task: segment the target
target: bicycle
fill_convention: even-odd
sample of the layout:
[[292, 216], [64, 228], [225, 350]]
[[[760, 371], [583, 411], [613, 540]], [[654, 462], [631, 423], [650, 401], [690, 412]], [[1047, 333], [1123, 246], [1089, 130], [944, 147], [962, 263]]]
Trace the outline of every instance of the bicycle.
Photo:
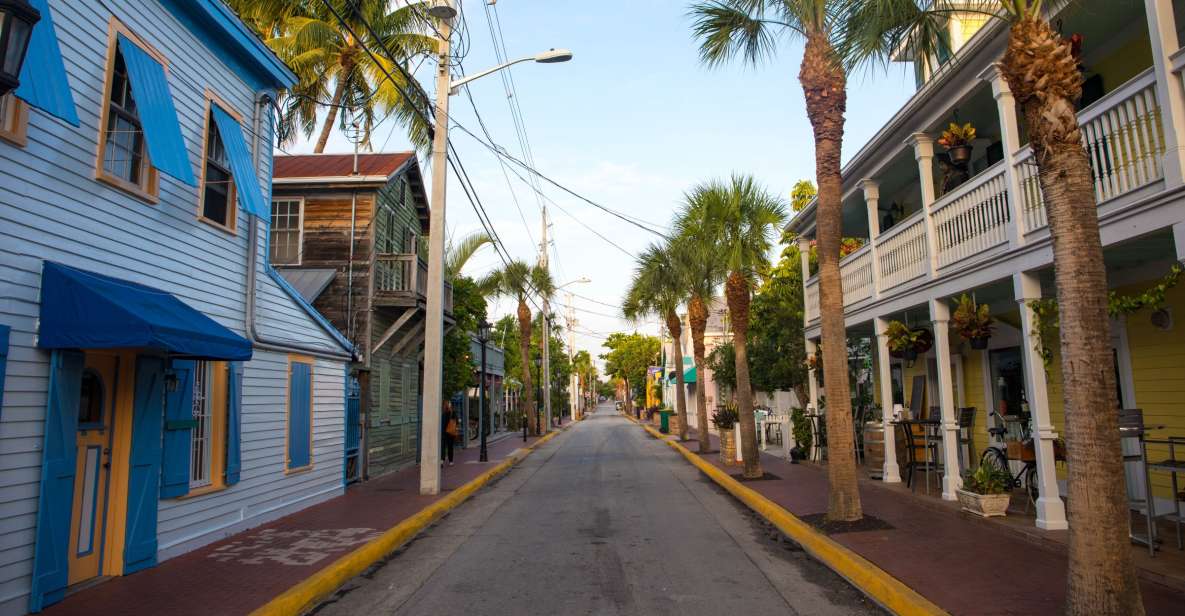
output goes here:
[[[986, 448], [980, 458], [980, 465], [989, 464], [1011, 476], [1011, 488], [1016, 489], [1025, 488], [1032, 503], [1036, 503], [1039, 496], [1039, 484], [1035, 456], [1030, 460], [1019, 458], [1010, 458], [1006, 445], [993, 444]], [[988, 428], [988, 433], [1003, 442], [1008, 431], [1007, 426], [998, 424]], [[1024, 443], [1028, 443], [1031, 449], [1032, 443], [1029, 429], [1027, 425], [1022, 427], [1020, 444], [1024, 448]], [[1020, 462], [1022, 466], [1013, 477], [1009, 464], [1010, 460]], [[989, 419], [994, 416], [1002, 423], [1009, 421], [998, 414], [995, 410], [990, 410]]]

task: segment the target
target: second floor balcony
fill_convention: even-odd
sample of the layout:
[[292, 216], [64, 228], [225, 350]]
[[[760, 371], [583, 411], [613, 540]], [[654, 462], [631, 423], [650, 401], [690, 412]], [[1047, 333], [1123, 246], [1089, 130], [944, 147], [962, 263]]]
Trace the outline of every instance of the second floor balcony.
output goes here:
[[[428, 263], [415, 254], [395, 253], [378, 253], [375, 259], [373, 300], [376, 306], [409, 307], [426, 305], [428, 284]], [[452, 285], [445, 281], [444, 288], [443, 309], [446, 314], [451, 314], [453, 309], [453, 292]]]
[[[1037, 167], [1020, 110], [997, 66], [1009, 34], [1005, 23], [996, 21], [984, 27], [947, 63], [844, 165], [843, 236], [860, 240], [863, 245], [840, 261], [846, 314], [860, 318], [908, 306], [908, 300], [961, 292], [969, 276], [981, 277], [1003, 267], [1033, 269], [1047, 266], [1053, 261], [1048, 223]], [[1104, 246], [1110, 246], [1185, 220], [1177, 194], [1185, 174], [1180, 145], [1185, 137], [1185, 45], [1185, 0], [1150, 4], [1134, 0], [1084, 0], [1075, 3], [1051, 5], [1049, 17], [1065, 36], [1080, 35], [1083, 92], [1078, 111], [1082, 142], [1088, 156]], [[976, 133], [961, 157], [938, 143], [938, 136], [953, 123], [975, 125]], [[805, 319], [809, 329], [819, 325], [818, 278], [805, 271]], [[816, 205], [812, 204], [787, 227], [805, 241], [813, 237]]]

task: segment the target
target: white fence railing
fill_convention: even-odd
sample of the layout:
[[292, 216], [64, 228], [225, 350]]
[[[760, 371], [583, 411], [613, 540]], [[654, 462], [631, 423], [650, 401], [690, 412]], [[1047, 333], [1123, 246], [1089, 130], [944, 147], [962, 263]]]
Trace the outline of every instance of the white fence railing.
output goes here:
[[1003, 163], [999, 163], [942, 198], [933, 207], [934, 228], [937, 235], [937, 260], [939, 267], [944, 267], [1007, 241], [1007, 226], [1009, 215], [1006, 174]]
[[871, 245], [866, 245], [859, 250], [845, 257], [840, 266], [840, 272], [845, 306], [873, 297], [874, 287], [873, 265]]
[[817, 278], [807, 282], [804, 291], [804, 309], [807, 322], [811, 322], [819, 318], [820, 314], [819, 287]]
[[924, 211], [920, 211], [896, 225], [878, 239], [878, 259], [882, 288], [889, 289], [926, 273], [928, 257]]
[[[1079, 121], [1082, 127], [1082, 139], [1090, 161], [1096, 201], [1102, 203], [1163, 178], [1163, 155], [1166, 149], [1161, 110], [1156, 95], [1156, 80], [1152, 69], [1148, 69], [1080, 112]], [[1027, 232], [1039, 229], [1047, 224], [1043, 198], [1031, 149], [1021, 150], [1017, 168]]]

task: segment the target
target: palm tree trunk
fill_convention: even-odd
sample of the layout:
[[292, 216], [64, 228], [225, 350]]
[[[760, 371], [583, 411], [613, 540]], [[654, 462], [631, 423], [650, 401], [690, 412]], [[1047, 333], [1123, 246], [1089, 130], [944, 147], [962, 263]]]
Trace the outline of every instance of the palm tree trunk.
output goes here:
[[341, 66], [326, 117], [314, 149], [314, 153], [323, 153], [337, 118], [349, 75], [354, 65], [353, 57], [348, 55], [341, 60]]
[[744, 466], [743, 477], [750, 479], [761, 478], [764, 473], [760, 462], [749, 372], [749, 365], [747, 355], [747, 337], [750, 299], [750, 291], [748, 282], [739, 272], [733, 271], [728, 277], [725, 288], [733, 334], [733, 343], [735, 354], [735, 368], [736, 380], [735, 393], [741, 434], [740, 443]]
[[1090, 167], [1073, 103], [1081, 96], [1081, 77], [1069, 46], [1043, 19], [1028, 18], [1017, 21], [1012, 27], [1002, 71], [1020, 104], [1029, 130], [1049, 220], [1054, 256], [1056, 291], [1059, 308], [1068, 477], [1069, 557], [1066, 612], [1070, 614], [1131, 615], [1144, 613], [1128, 537], [1130, 523], [1116, 409], [1116, 392], [1108, 315], [1108, 288]]
[[697, 435], [699, 442], [699, 454], [708, 453], [711, 449], [707, 408], [704, 383], [705, 351], [704, 337], [708, 315], [703, 299], [694, 295], [688, 303], [689, 321], [692, 337], [694, 362], [696, 370]]
[[531, 313], [524, 300], [520, 298], [517, 313], [519, 324], [519, 340], [523, 387], [522, 406], [523, 412], [532, 435], [538, 435], [537, 415], [535, 411], [535, 395], [530, 367], [531, 367], [530, 352], [531, 326]]
[[679, 425], [679, 441], [687, 441], [688, 431], [683, 362], [681, 339], [682, 328], [679, 318], [675, 311], [670, 311], [666, 317], [668, 330], [674, 341], [674, 346], [676, 354], [676, 409]]
[[820, 306], [823, 353], [824, 387], [828, 408], [826, 414], [828, 458], [829, 500], [827, 518], [832, 521], [854, 521], [862, 518], [862, 507], [858, 489], [846, 349], [846, 338], [843, 295], [839, 267], [842, 226], [842, 203], [841, 152], [846, 104], [846, 77], [825, 34], [813, 33], [808, 35], [799, 76], [804, 92], [808, 115], [814, 131], [818, 195], [816, 219], [819, 269]]

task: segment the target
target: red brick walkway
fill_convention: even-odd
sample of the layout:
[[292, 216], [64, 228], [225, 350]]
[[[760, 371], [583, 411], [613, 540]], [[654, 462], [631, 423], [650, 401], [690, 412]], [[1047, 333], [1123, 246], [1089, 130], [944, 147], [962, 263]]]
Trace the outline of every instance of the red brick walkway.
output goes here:
[[247, 614], [366, 542], [488, 470], [524, 444], [520, 436], [511, 436], [489, 445], [489, 463], [477, 463], [478, 447], [456, 450], [455, 465], [444, 469], [442, 494], [424, 497], [418, 493], [419, 471], [418, 465], [348, 488], [347, 494], [166, 561], [159, 566], [124, 577], [118, 577], [72, 595], [43, 611], [49, 616], [102, 614], [106, 616], [156, 614], [205, 616]]
[[[970, 514], [939, 510], [870, 480], [861, 480], [860, 491], [864, 513], [889, 523], [893, 529], [833, 534], [831, 538], [870, 561], [952, 614], [983, 615], [1060, 614], [1064, 603], [1067, 560], [1065, 552], [1034, 543], [1007, 530], [964, 517]], [[780, 458], [763, 453], [762, 468], [780, 479], [744, 483], [798, 517], [827, 512], [827, 468], [811, 464], [791, 464]], [[1141, 585], [1146, 612], [1150, 615], [1180, 615], [1185, 594], [1153, 582], [1143, 581]], [[740, 468], [721, 466], [717, 452], [702, 457], [731, 474], [739, 476]], [[698, 451], [698, 443], [693, 440], [684, 444], [692, 451]], [[713, 448], [719, 443], [713, 434]]]

